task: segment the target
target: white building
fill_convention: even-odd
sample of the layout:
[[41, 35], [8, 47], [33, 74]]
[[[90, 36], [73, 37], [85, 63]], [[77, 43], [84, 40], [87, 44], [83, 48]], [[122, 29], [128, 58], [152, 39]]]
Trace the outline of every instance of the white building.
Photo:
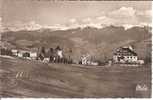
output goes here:
[[14, 56], [17, 56], [18, 54], [18, 50], [14, 49], [11, 50], [11, 51]]
[[138, 59], [137, 53], [135, 53], [132, 47], [120, 47], [122, 48], [118, 48], [115, 52], [113, 56], [113, 61], [116, 63], [136, 63]]
[[35, 52], [30, 52], [30, 58], [35, 60], [37, 57], [37, 53]]

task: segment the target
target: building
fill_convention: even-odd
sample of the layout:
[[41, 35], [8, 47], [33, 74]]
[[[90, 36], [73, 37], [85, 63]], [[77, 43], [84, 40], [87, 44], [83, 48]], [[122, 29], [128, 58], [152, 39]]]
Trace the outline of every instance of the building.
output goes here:
[[30, 52], [30, 58], [34, 60], [36, 60], [37, 56], [37, 53], [35, 52]]
[[12, 54], [12, 55], [17, 56], [18, 54], [18, 50], [14, 49], [11, 50]]
[[136, 63], [138, 59], [137, 53], [133, 51], [135, 50], [130, 46], [127, 47], [121, 47], [116, 50], [113, 55], [113, 59], [114, 63]]
[[19, 52], [17, 55], [17, 57], [23, 57], [24, 52]]
[[25, 52], [26, 53], [30, 53], [28, 51], [20, 50], [18, 50], [17, 57], [21, 57], [20, 58], [24, 57]]
[[98, 62], [94, 61], [90, 58], [93, 58], [88, 54], [84, 55], [82, 55], [81, 58], [81, 64], [86, 65], [92, 65], [96, 66], [99, 65]]

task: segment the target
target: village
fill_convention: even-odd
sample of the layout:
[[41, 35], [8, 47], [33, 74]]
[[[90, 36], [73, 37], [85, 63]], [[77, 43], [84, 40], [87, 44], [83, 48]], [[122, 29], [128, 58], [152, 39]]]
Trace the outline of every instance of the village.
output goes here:
[[[55, 63], [72, 64], [78, 64], [87, 65], [100, 66], [104, 65], [97, 61], [93, 60], [91, 55], [87, 53], [88, 54], [83, 54], [79, 59], [81, 60], [77, 61], [74, 61], [70, 55], [69, 56], [65, 56], [65, 53], [64, 55], [63, 51], [60, 46], [55, 47], [57, 48], [49, 48], [49, 49], [44, 47], [38, 48], [37, 52], [24, 50], [14, 49], [7, 49], [6, 47], [1, 48], [1, 55], [5, 55], [15, 57], [21, 58], [29, 60], [33, 60], [40, 61], [44, 63]], [[133, 47], [129, 45], [130, 46], [125, 46], [117, 48], [113, 53], [112, 59], [105, 61], [105, 65], [111, 66], [113, 64], [121, 64], [127, 66], [135, 65], [136, 66], [143, 65], [145, 63], [143, 59], [139, 59], [139, 56], [135, 51]], [[72, 52], [72, 50], [68, 51], [71, 52]]]

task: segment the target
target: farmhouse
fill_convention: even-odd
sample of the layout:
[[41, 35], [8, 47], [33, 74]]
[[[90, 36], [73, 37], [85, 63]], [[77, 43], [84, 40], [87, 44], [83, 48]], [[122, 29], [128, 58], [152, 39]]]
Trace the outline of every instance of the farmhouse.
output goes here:
[[113, 61], [116, 63], [133, 63], [137, 62], [138, 58], [137, 53], [135, 53], [133, 48], [130, 46], [126, 47], [121, 47], [116, 50], [113, 55]]

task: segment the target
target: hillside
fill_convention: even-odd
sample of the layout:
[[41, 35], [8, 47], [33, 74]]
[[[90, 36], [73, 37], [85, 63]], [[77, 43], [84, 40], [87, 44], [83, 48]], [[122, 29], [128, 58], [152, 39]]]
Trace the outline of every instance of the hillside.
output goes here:
[[[49, 29], [45, 29], [33, 31], [29, 31], [23, 30], [15, 32], [7, 32], [2, 34], [2, 40], [18, 48], [22, 48], [27, 49], [34, 48], [42, 46], [44, 46], [48, 48], [51, 47], [55, 47], [59, 44], [65, 51], [63, 52], [68, 52], [69, 49], [72, 49], [73, 52], [72, 55], [75, 59], [77, 59], [83, 54], [88, 53], [94, 56], [98, 59], [103, 59], [105, 55], [109, 57], [107, 58], [110, 58], [114, 49], [124, 45], [134, 43], [136, 51], [137, 52], [141, 51], [136, 49], [142, 49], [146, 48], [146, 44], [144, 43], [140, 46], [136, 46], [138, 45], [145, 40], [151, 38], [151, 33], [148, 28], [149, 27], [133, 27], [129, 29], [125, 30], [124, 27], [110, 26], [108, 26], [103, 28], [99, 29], [91, 27], [80, 28], [65, 30], [58, 30], [54, 31]], [[141, 50], [143, 54], [145, 54], [145, 50]], [[145, 55], [141, 55], [141, 58], [145, 56]], [[148, 47], [151, 48], [151, 47], [152, 46]], [[151, 44], [151, 39], [150, 42]]]

